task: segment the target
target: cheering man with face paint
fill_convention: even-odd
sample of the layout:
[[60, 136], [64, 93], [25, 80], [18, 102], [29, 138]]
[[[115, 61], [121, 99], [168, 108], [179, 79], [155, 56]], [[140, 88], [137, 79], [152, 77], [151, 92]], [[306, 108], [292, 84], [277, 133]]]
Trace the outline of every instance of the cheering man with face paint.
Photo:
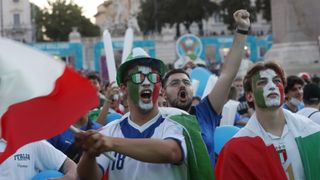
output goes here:
[[[187, 172], [186, 159], [187, 155], [185, 139], [182, 133], [182, 127], [164, 118], [159, 111], [157, 100], [161, 85], [161, 79], [165, 70], [163, 62], [157, 59], [151, 58], [145, 51], [140, 48], [134, 48], [124, 64], [120, 66], [117, 72], [117, 81], [122, 91], [128, 98], [129, 112], [122, 119], [114, 121], [106, 125], [100, 132], [92, 131], [83, 132], [76, 135], [78, 144], [84, 149], [84, 153], [78, 165], [78, 173], [81, 179], [101, 179], [102, 175], [106, 172], [109, 180], [134, 179], [138, 180], [142, 179], [163, 180], [161, 179], [172, 180], [187, 179]], [[100, 153], [108, 151], [113, 151], [111, 154], [115, 157], [115, 161], [111, 161]]]
[[193, 91], [190, 78], [187, 72], [181, 69], [174, 69], [166, 74], [163, 80], [163, 84], [164, 96], [167, 102], [168, 106], [178, 108], [190, 112], [190, 114], [195, 115], [200, 126], [201, 130], [201, 134], [207, 148], [210, 157], [211, 163], [214, 167], [215, 162], [214, 145], [214, 133], [216, 126], [218, 126], [220, 122], [222, 109], [228, 98], [228, 93], [232, 83], [238, 71], [244, 51], [245, 39], [250, 26], [249, 13], [245, 10], [238, 10], [233, 15], [237, 27], [232, 46], [225, 60], [220, 76], [211, 92], [197, 105], [191, 107], [192, 101]]
[[255, 112], [249, 120], [246, 126], [239, 131], [232, 140], [227, 143], [219, 155], [215, 171], [216, 179], [313, 179], [314, 175], [319, 172], [319, 155], [320, 127], [309, 119], [291, 112], [282, 108], [284, 100], [284, 94], [285, 78], [283, 69], [275, 63], [271, 62], [265, 62], [263, 63], [258, 63], [250, 69], [244, 79], [244, 86], [246, 99], [251, 107], [255, 108]]

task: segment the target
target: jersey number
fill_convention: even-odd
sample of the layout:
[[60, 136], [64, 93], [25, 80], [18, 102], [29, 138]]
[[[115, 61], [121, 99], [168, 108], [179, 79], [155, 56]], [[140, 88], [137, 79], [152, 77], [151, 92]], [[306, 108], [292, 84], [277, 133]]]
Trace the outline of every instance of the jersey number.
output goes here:
[[112, 162], [111, 170], [115, 170], [115, 167], [118, 171], [119, 170], [123, 169], [124, 163], [124, 161], [126, 156], [115, 152], [114, 158], [115, 156], [116, 160]]

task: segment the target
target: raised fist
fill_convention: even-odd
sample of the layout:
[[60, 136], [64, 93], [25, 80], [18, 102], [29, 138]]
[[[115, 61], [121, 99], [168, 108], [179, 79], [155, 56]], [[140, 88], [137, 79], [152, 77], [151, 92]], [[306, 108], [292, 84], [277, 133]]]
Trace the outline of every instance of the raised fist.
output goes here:
[[250, 14], [247, 10], [241, 9], [242, 10], [237, 10], [233, 15], [235, 22], [237, 26], [237, 29], [244, 30], [244, 31], [248, 31], [250, 26], [250, 21], [249, 16], [250, 18]]

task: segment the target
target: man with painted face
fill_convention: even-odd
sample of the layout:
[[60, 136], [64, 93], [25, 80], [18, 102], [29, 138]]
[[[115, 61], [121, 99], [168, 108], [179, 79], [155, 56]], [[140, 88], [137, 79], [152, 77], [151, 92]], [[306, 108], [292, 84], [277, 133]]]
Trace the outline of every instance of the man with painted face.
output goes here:
[[[84, 152], [78, 166], [78, 173], [81, 179], [100, 179], [104, 173], [107, 173], [108, 179], [114, 179], [118, 180], [125, 179], [148, 179], [159, 180], [165, 179], [172, 180], [187, 179], [186, 152], [186, 145], [181, 126], [177, 126], [174, 122], [168, 120], [162, 116], [159, 110], [157, 100], [161, 86], [161, 79], [165, 70], [163, 62], [157, 59], [150, 57], [145, 51], [140, 48], [134, 48], [124, 64], [120, 66], [117, 72], [117, 81], [122, 91], [128, 98], [129, 111], [122, 119], [114, 121], [106, 125], [100, 132], [94, 131], [89, 131], [76, 134], [78, 144], [83, 148]], [[109, 151], [113, 151], [111, 154], [115, 157], [115, 161], [111, 161], [100, 153]]]
[[[277, 64], [273, 62], [262, 62], [256, 64], [249, 70], [244, 79], [244, 86], [246, 99], [250, 106], [254, 108], [255, 112], [249, 120], [246, 126], [239, 131], [224, 147], [219, 155], [215, 170], [216, 179], [310, 179], [310, 169], [313, 165], [307, 164], [315, 160], [319, 165], [319, 150], [317, 150], [320, 139], [320, 127], [309, 119], [291, 112], [282, 108], [284, 101], [284, 89], [286, 81], [283, 69]], [[305, 160], [305, 155], [314, 160]], [[316, 143], [309, 141], [310, 137], [314, 139]]]
[[163, 80], [163, 88], [164, 96], [169, 107], [175, 107], [190, 112], [190, 114], [195, 115], [201, 128], [202, 137], [205, 142], [213, 167], [215, 163], [214, 145], [214, 133], [216, 126], [218, 126], [220, 122], [222, 109], [228, 97], [228, 93], [239, 68], [243, 56], [246, 36], [250, 26], [249, 13], [245, 10], [238, 10], [233, 15], [237, 28], [232, 46], [226, 58], [220, 75], [212, 91], [196, 106], [191, 107], [192, 101], [193, 91], [190, 78], [187, 72], [181, 69], [174, 69], [166, 74]]

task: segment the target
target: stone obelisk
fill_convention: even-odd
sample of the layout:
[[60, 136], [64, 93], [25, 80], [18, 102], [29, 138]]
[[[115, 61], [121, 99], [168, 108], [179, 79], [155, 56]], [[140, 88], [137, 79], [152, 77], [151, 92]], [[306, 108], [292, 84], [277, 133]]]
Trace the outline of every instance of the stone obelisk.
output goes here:
[[320, 0], [271, 0], [273, 45], [272, 47], [265, 56], [265, 60], [274, 60], [282, 65], [285, 69], [288, 75], [296, 74], [300, 72], [308, 72], [312, 74], [316, 73], [320, 73], [320, 50], [319, 46], [320, 28], [320, 13], [319, 9], [320, 5]]

